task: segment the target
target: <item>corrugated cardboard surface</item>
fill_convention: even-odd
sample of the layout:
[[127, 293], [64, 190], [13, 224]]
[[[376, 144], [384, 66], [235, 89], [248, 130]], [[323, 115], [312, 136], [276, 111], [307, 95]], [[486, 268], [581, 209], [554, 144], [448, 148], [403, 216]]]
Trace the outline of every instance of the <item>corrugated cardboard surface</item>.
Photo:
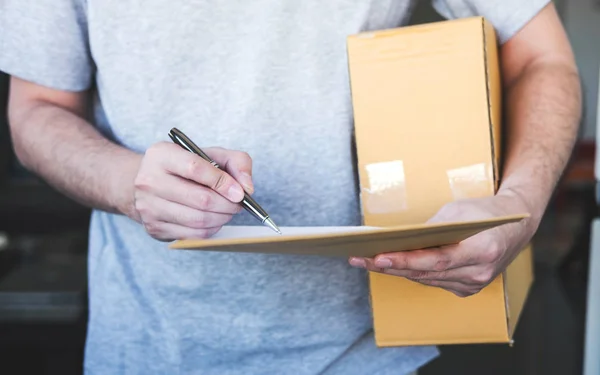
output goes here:
[[533, 267], [533, 256], [532, 247], [528, 246], [511, 264], [507, 269], [505, 273], [506, 277], [505, 290], [507, 298], [508, 310], [508, 326], [510, 338], [512, 337], [516, 328], [519, 318], [527, 298], [529, 290], [534, 278]]
[[502, 142], [501, 121], [502, 107], [501, 82], [499, 60], [495, 32], [492, 26], [489, 22], [483, 22], [484, 32], [484, 42], [486, 69], [486, 73], [488, 92], [488, 99], [489, 119], [491, 126], [493, 144], [492, 153], [493, 151], [494, 168], [495, 190], [497, 190], [501, 172], [501, 166], [500, 162], [502, 154], [502, 150], [501, 146]]
[[481, 20], [460, 20], [423, 25], [350, 37], [348, 41], [349, 64], [355, 121], [355, 129], [365, 225], [380, 226], [417, 223], [427, 221], [444, 203], [463, 197], [489, 195], [493, 193], [493, 164], [490, 137], [487, 90]]
[[[445, 204], [458, 199], [490, 196], [495, 193], [499, 175], [501, 103], [500, 77], [494, 29], [482, 18], [476, 17], [356, 35], [348, 38], [348, 52], [364, 223], [371, 226], [384, 226], [425, 222]], [[506, 309], [511, 308], [510, 316], [517, 316], [524, 300], [506, 305], [504, 280], [502, 275], [477, 295], [467, 298], [460, 298], [438, 288], [423, 286], [398, 277], [372, 274], [370, 280], [376, 341], [379, 346], [510, 341]], [[519, 283], [507, 282], [519, 297], [526, 294], [530, 272], [522, 267], [506, 272], [507, 277], [519, 279]]]
[[372, 291], [372, 307], [374, 315], [375, 337], [377, 344], [381, 346], [397, 346], [408, 345], [482, 343], [488, 343], [508, 340], [505, 305], [503, 295], [503, 281], [501, 276], [479, 293], [471, 297], [462, 299], [442, 289], [427, 286], [393, 276], [372, 273], [370, 278]]

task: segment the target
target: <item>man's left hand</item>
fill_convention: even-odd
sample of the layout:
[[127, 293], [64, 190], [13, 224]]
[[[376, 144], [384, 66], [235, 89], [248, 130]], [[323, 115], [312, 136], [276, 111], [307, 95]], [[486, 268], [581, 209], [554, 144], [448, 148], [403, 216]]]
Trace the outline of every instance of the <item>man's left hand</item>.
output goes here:
[[[350, 258], [351, 265], [386, 274], [400, 276], [420, 283], [445, 289], [461, 297], [465, 297], [477, 293], [491, 282], [508, 266], [531, 239], [537, 227], [537, 223], [531, 223], [532, 219], [525, 219], [519, 223], [507, 224], [477, 234], [455, 245], [419, 250], [384, 253], [372, 258]], [[508, 192], [485, 198], [470, 199], [452, 202], [443, 207], [429, 222], [440, 222], [478, 220], [513, 214], [529, 213], [528, 209], [518, 195]]]

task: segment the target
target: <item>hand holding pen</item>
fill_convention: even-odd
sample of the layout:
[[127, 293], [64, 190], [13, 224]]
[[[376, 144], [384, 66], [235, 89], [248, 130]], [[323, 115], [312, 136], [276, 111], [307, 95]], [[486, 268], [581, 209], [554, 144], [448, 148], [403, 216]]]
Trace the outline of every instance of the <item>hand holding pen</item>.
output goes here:
[[160, 142], [150, 147], [143, 156], [134, 184], [134, 211], [130, 216], [141, 222], [151, 237], [166, 241], [189, 238], [206, 238], [212, 236], [236, 214], [242, 210], [241, 203], [247, 192], [253, 193], [252, 174], [252, 161], [246, 153], [218, 148], [212, 148], [204, 150], [218, 163], [227, 166], [227, 172], [220, 170], [204, 159], [171, 142]]
[[[182, 132], [176, 128], [174, 128], [168, 133], [173, 142], [179, 145], [183, 148], [199, 156], [216, 168], [221, 169], [218, 163], [216, 162], [202, 150], [190, 139]], [[245, 193], [244, 197], [241, 201], [241, 205], [251, 214], [264, 225], [270, 228], [277, 233], [281, 234], [280, 230], [268, 214], [249, 194]]]

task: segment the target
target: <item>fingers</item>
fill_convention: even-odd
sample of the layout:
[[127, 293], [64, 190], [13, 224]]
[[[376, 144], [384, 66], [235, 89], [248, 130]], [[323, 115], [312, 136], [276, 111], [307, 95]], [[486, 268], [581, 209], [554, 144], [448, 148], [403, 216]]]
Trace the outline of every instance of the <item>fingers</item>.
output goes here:
[[163, 241], [172, 241], [176, 239], [203, 239], [211, 237], [219, 231], [221, 227], [215, 228], [203, 228], [199, 229], [191, 228], [171, 223], [163, 222], [154, 222], [150, 223], [143, 223], [147, 233], [154, 238]]
[[151, 194], [169, 201], [181, 204], [197, 210], [205, 211], [224, 214], [234, 214], [239, 212], [243, 209], [241, 205], [230, 201], [214, 191], [210, 189], [185, 179], [172, 175], [164, 174], [159, 176], [149, 175], [142, 180], [137, 181], [137, 188], [142, 191]]
[[177, 175], [205, 186], [219, 193], [219, 194], [233, 202], [240, 202], [244, 196], [244, 191], [241, 185], [234, 178], [224, 171], [217, 168], [199, 156], [191, 153], [174, 144], [172, 145], [165, 145], [161, 147], [170, 149], [168, 153], [163, 151], [154, 151], [150, 148], [146, 153], [156, 152], [160, 152], [160, 158], [159, 163], [167, 172]]
[[228, 150], [221, 148], [209, 148], [204, 151], [237, 181], [241, 184], [245, 191], [251, 194], [254, 192], [254, 188], [251, 176], [252, 174], [252, 159], [246, 152]]
[[[436, 286], [450, 291], [461, 297], [477, 293], [492, 282], [496, 277], [510, 262], [522, 247], [523, 238], [531, 239], [521, 232], [499, 227], [487, 230], [472, 236], [456, 245], [427, 249], [379, 254], [372, 259], [350, 258], [350, 264], [356, 267], [362, 267], [374, 272], [403, 277], [427, 285]], [[486, 197], [452, 202], [444, 206], [428, 222], [432, 223], [450, 221], [485, 219], [513, 210], [504, 208], [511, 203], [494, 197]]]
[[374, 258], [374, 266], [381, 268], [391, 268], [399, 270], [438, 271], [444, 271], [456, 268], [477, 264], [478, 260], [478, 252], [477, 248], [465, 246], [451, 246], [428, 249], [380, 254]]
[[202, 229], [220, 227], [224, 225], [231, 220], [232, 215], [198, 210], [180, 204], [157, 198], [141, 200], [137, 205], [138, 212], [140, 212], [146, 224], [150, 223], [161, 222], [171, 223], [187, 227], [193, 229]]
[[436, 272], [406, 270], [385, 269], [378, 271], [386, 274], [404, 277], [416, 281], [444, 281], [458, 283], [466, 286], [482, 288], [487, 285], [493, 280], [494, 274], [494, 270], [492, 267], [480, 266], [469, 266], [446, 271]]
[[247, 192], [252, 194], [253, 190], [251, 175], [252, 161], [246, 153], [219, 148], [205, 149], [206, 153], [220, 165], [219, 169], [202, 158], [172, 143], [163, 142], [154, 145], [146, 151], [134, 183], [135, 209], [147, 232], [153, 237], [160, 240], [166, 240], [188, 238], [205, 238], [214, 234], [224, 225], [231, 220], [233, 214], [240, 212], [242, 207], [239, 203]]
[[356, 267], [364, 268], [370, 271], [380, 273], [407, 278], [408, 279], [426, 285], [439, 287], [447, 290], [461, 297], [465, 297], [477, 293], [494, 280], [495, 274], [493, 267], [475, 266], [463, 267], [447, 271], [435, 272], [437, 271], [422, 271], [406, 270], [384, 269], [376, 267], [372, 259], [366, 258], [350, 258], [350, 264]]
[[373, 260], [374, 266], [380, 268], [390, 268], [398, 270], [433, 271], [446, 271], [458, 268], [476, 265], [483, 265], [494, 264], [501, 258], [505, 251], [505, 247], [501, 241], [493, 240], [494, 237], [488, 233], [481, 233], [462, 242], [460, 244], [428, 249], [387, 253], [377, 255]]
[[402, 277], [427, 285], [438, 286], [461, 296], [473, 295], [491, 283], [497, 275], [497, 269], [494, 265], [499, 256], [491, 242], [480, 238], [476, 241], [466, 241], [461, 244], [442, 248], [381, 254], [373, 258], [350, 258], [349, 261], [352, 266], [363, 268], [375, 272]]

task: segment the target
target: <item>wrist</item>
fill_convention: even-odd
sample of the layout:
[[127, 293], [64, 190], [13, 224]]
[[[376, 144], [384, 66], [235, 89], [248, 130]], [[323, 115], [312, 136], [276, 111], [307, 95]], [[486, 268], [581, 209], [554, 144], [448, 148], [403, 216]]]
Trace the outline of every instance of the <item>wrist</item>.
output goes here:
[[115, 174], [110, 185], [109, 197], [111, 197], [110, 205], [116, 213], [126, 216], [139, 223], [139, 215], [135, 208], [134, 182], [141, 164], [142, 155], [131, 152], [127, 152], [119, 163], [119, 173]]
[[526, 213], [531, 216], [526, 220], [527, 226], [535, 230], [539, 224], [545, 211], [545, 201], [539, 192], [535, 193], [530, 193], [521, 188], [512, 186], [501, 186], [496, 195], [501, 197], [505, 197], [510, 203], [509, 203], [515, 213]]

